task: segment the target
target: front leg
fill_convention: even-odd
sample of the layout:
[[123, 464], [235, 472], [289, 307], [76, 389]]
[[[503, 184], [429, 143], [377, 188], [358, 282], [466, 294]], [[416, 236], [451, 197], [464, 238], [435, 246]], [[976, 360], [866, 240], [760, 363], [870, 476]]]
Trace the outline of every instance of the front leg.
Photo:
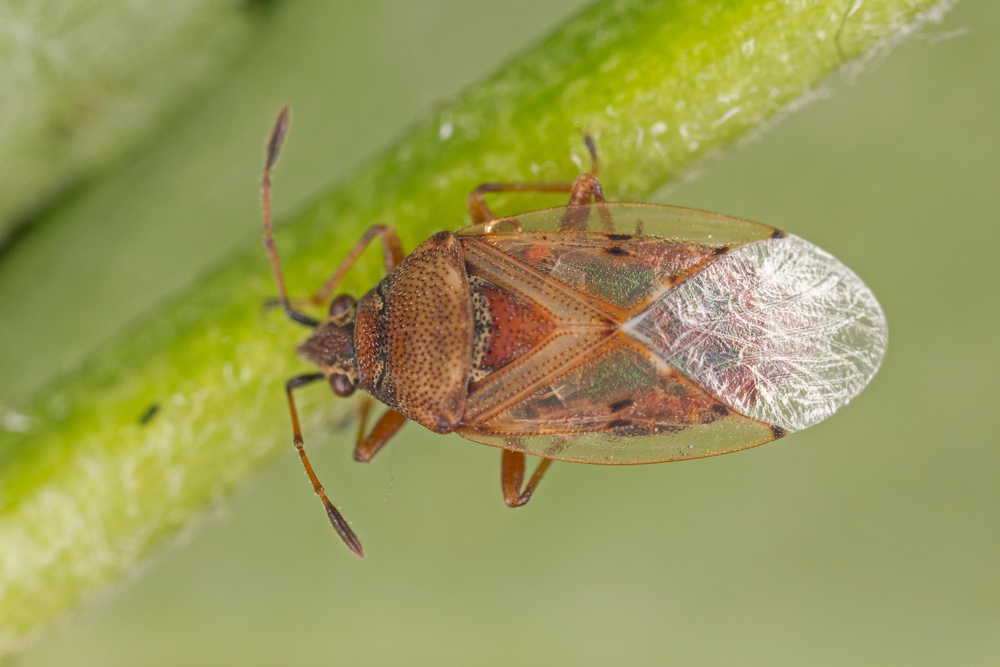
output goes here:
[[354, 455], [355, 460], [362, 462], [369, 462], [379, 451], [398, 431], [407, 421], [406, 417], [397, 411], [390, 410], [383, 414], [369, 434], [365, 434], [368, 415], [374, 401], [367, 396], [362, 399], [360, 410], [359, 427]]
[[386, 274], [391, 273], [404, 257], [400, 241], [397, 234], [393, 228], [382, 225], [374, 225], [369, 228], [361, 239], [333, 273], [311, 298], [312, 303], [317, 306], [323, 304], [338, 286], [349, 270], [357, 261], [376, 235], [380, 238], [383, 248], [383, 254], [384, 270]]
[[539, 465], [522, 493], [521, 489], [525, 468], [525, 455], [521, 452], [504, 449], [502, 455], [501, 482], [505, 505], [509, 507], [519, 507], [527, 503], [552, 460], [544, 458]]

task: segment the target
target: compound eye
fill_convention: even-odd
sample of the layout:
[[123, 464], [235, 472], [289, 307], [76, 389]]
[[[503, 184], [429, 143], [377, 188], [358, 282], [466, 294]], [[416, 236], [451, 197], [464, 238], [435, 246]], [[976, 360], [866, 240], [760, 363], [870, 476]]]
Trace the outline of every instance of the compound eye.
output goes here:
[[345, 375], [337, 374], [331, 376], [329, 379], [330, 386], [334, 393], [341, 397], [349, 397], [355, 390], [355, 384]]
[[340, 315], [350, 310], [356, 306], [356, 301], [349, 295], [344, 294], [336, 297], [331, 303], [329, 309], [329, 316], [334, 317]]

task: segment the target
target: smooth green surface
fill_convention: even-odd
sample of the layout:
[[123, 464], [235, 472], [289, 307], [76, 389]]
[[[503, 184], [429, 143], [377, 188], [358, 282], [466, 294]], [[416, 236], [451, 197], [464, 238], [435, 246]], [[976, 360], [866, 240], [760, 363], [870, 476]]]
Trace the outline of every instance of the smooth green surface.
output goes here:
[[242, 0], [70, 0], [61, 3], [47, 0], [7, 0], [0, 4], [0, 175], [0, 246], [17, 226], [26, 224], [55, 198], [84, 179], [95, 177], [170, 119], [196, 91], [202, 90], [219, 78], [235, 55], [246, 48], [268, 13]]
[[[90, 609], [28, 656], [24, 664], [261, 664], [314, 661], [324, 664], [509, 664], [513, 662], [572, 664], [992, 664], [1000, 654], [997, 637], [998, 457], [991, 418], [996, 399], [996, 279], [989, 243], [998, 236], [992, 190], [1000, 138], [995, 122], [999, 17], [991, 2], [968, 0], [930, 35], [971, 25], [971, 33], [935, 44], [914, 42], [857, 82], [773, 129], [762, 141], [706, 166], [704, 178], [665, 199], [768, 222], [828, 248], [866, 279], [885, 305], [892, 332], [887, 363], [871, 387], [853, 404], [825, 424], [751, 452], [685, 465], [615, 469], [557, 465], [526, 509], [510, 512], [499, 501], [496, 451], [409, 428], [370, 467], [350, 464], [346, 437], [317, 453], [316, 464], [366, 542], [367, 559], [354, 561], [329, 530], [290, 451], [252, 489], [233, 500], [228, 521], [212, 522], [129, 591]], [[75, 204], [28, 240], [17, 259], [0, 270], [5, 348], [3, 396], [18, 394], [91, 346], [120, 323], [212, 261], [209, 237], [226, 234], [205, 229], [225, 211], [232, 230], [254, 223], [253, 202], [262, 131], [245, 143], [246, 162], [192, 157], [191, 147], [213, 137], [213, 153], [245, 140], [233, 109], [210, 101], [206, 110], [128, 174]], [[313, 114], [315, 133], [303, 106], [316, 89], [269, 94], [296, 104], [297, 119], [278, 183], [293, 203], [324, 182], [316, 164], [344, 164], [383, 141], [430, 99], [411, 89], [343, 102], [342, 86], [323, 92], [356, 115]], [[468, 16], [468, 24], [493, 28], [464, 38], [468, 52], [440, 53], [463, 30], [420, 12], [402, 18], [392, 43], [423, 46], [426, 70], [451, 62], [450, 81], [422, 94], [439, 97], [476, 75], [472, 56], [512, 49], [515, 26], [545, 27], [525, 6], [503, 28], [494, 12]], [[81, 251], [75, 261], [30, 271], [30, 254], [42, 256], [62, 239]], [[412, 48], [390, 62], [382, 52], [368, 73], [397, 68], [401, 82], [420, 69]], [[233, 211], [206, 193], [240, 189], [249, 201]], [[361, 16], [340, 23], [346, 40], [370, 41]], [[259, 329], [278, 344], [296, 332], [268, 317]], [[294, 138], [303, 135], [315, 158], [295, 158]], [[219, 96], [253, 90], [250, 74]], [[272, 397], [273, 421], [280, 441], [284, 415]], [[266, 126], [273, 108], [243, 122]], [[330, 440], [319, 427], [307, 435], [313, 443]], [[311, 66], [332, 78], [333, 60]], [[394, 77], [369, 73], [373, 89]], [[229, 243], [248, 246], [257, 229]], [[127, 293], [146, 295], [111, 309]], [[170, 254], [194, 256], [183, 268]]]

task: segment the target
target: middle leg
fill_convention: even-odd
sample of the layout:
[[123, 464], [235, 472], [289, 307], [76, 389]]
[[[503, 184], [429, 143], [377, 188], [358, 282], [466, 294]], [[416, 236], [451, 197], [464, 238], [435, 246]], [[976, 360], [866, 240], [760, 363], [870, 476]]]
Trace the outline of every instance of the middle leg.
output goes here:
[[501, 482], [505, 505], [509, 507], [519, 507], [527, 503], [548, 467], [551, 463], [551, 459], [543, 458], [523, 491], [521, 489], [525, 468], [525, 455], [521, 452], [504, 449], [502, 455]]
[[574, 183], [484, 183], [475, 188], [467, 197], [467, 204], [473, 224], [477, 224], [497, 219], [485, 202], [485, 193], [513, 192], [572, 192]]
[[[606, 202], [603, 190], [597, 178], [600, 163], [592, 137], [586, 133], [584, 140], [591, 157], [591, 173], [582, 174], [570, 183], [525, 183], [521, 182], [499, 183], [483, 183], [476, 188], [467, 196], [467, 204], [473, 224], [482, 223], [497, 219], [485, 202], [485, 193], [516, 192], [568, 192], [570, 196], [568, 206], [581, 206], [590, 204], [592, 200], [598, 203]], [[586, 216], [580, 219], [582, 212], [575, 215], [568, 214], [562, 228], [574, 230], [583, 228], [580, 224], [585, 224]]]

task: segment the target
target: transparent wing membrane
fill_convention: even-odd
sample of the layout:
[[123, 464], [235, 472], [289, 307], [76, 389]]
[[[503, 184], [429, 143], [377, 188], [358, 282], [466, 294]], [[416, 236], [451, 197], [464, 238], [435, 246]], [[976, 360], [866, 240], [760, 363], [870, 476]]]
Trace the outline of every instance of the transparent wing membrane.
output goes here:
[[870, 382], [881, 362], [887, 346], [887, 322], [874, 295], [851, 270], [823, 250], [792, 235], [742, 247], [685, 282], [654, 307], [628, 323], [625, 327], [669, 364], [691, 378], [739, 412], [790, 431], [801, 430], [828, 417], [858, 394]]

